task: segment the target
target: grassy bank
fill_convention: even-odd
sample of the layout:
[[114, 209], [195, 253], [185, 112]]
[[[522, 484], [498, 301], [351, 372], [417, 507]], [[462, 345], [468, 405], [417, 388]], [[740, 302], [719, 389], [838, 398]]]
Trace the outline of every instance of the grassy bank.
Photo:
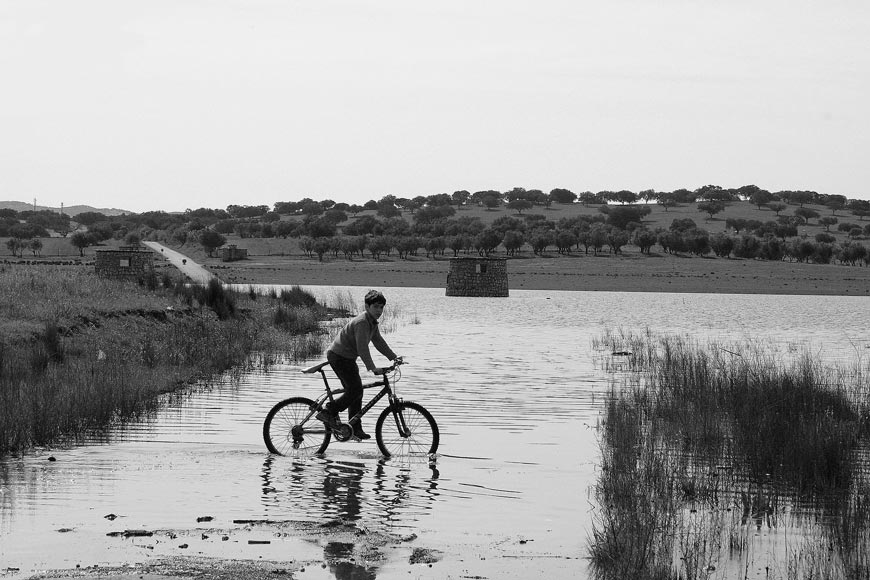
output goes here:
[[[761, 570], [769, 578], [870, 578], [870, 558], [865, 547], [870, 545], [870, 467], [866, 454], [870, 440], [870, 376], [860, 361], [851, 368], [831, 368], [806, 353], [790, 357], [755, 344], [739, 345], [700, 344], [683, 338], [647, 336], [605, 336], [596, 345], [610, 352], [629, 353], [618, 357], [629, 370], [624, 384], [617, 385], [609, 403], [602, 429], [602, 466], [595, 493], [599, 507], [589, 545], [592, 562], [600, 578], [741, 578]], [[774, 547], [757, 538], [782, 529], [784, 546]]]
[[254, 364], [267, 364], [279, 357], [304, 357], [323, 349], [324, 336], [314, 331], [328, 312], [309, 295], [295, 290], [263, 297], [254, 292], [231, 292], [218, 284], [193, 288], [166, 275], [143, 284], [98, 278], [92, 270], [79, 267], [6, 266], [0, 276], [0, 453], [53, 443], [86, 430], [99, 429], [148, 409], [157, 395], [188, 383], [213, 378], [226, 371]]

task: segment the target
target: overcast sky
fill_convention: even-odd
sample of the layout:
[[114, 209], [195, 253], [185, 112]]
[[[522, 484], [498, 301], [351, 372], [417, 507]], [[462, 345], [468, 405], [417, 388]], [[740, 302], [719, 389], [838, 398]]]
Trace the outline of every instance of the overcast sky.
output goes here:
[[403, 197], [488, 189], [654, 190], [754, 184], [770, 190], [805, 189], [870, 199], [870, 3], [865, 0], [563, 0], [316, 1], [270, 0], [0, 0], [0, 198], [51, 206], [83, 204], [140, 211], [267, 204], [306, 197], [360, 203], [389, 194]]

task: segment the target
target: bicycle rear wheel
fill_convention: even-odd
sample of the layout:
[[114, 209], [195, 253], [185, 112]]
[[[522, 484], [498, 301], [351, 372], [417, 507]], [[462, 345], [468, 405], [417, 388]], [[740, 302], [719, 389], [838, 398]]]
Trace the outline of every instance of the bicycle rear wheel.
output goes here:
[[306, 457], [324, 452], [330, 442], [331, 434], [324, 424], [312, 416], [303, 425], [302, 423], [316, 405], [314, 401], [301, 397], [294, 397], [282, 401], [275, 405], [266, 416], [263, 427], [263, 435], [265, 443], [270, 452], [282, 455], [296, 457]]
[[[381, 413], [376, 424], [376, 440], [381, 451], [386, 456], [402, 456], [425, 455], [435, 453], [438, 447], [440, 438], [439, 429], [432, 415], [423, 407], [416, 403], [406, 401], [397, 404], [395, 407], [389, 406]], [[401, 416], [394, 413], [394, 408]]]

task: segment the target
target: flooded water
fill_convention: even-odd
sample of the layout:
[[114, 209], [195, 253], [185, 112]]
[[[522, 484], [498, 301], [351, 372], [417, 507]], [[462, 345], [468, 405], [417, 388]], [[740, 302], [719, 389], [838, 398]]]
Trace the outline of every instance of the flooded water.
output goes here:
[[[325, 455], [302, 462], [268, 454], [262, 440], [262, 421], [273, 404], [292, 395], [316, 397], [321, 389], [318, 378], [298, 372], [320, 358], [249, 374], [240, 380], [171, 396], [161, 411], [111, 432], [106, 440], [0, 460], [0, 576], [22, 577], [38, 569], [144, 562], [171, 555], [286, 560], [325, 564], [309, 567], [297, 578], [376, 578], [445, 577], [524, 578], [544, 574], [557, 578], [587, 576], [586, 549], [592, 514], [590, 487], [595, 483], [598, 453], [597, 427], [613, 377], [591, 342], [607, 329], [642, 330], [779, 343], [795, 350], [807, 346], [831, 360], [869, 356], [867, 298], [843, 297], [512, 291], [510, 299], [446, 298], [442, 289], [384, 289], [388, 299], [387, 342], [408, 361], [397, 388], [402, 396], [429, 408], [441, 428], [441, 442], [436, 462], [383, 460], [374, 441], [331, 444]], [[315, 541], [293, 530], [338, 521], [358, 534], [399, 539], [401, 558], [354, 558], [356, 569], [326, 566], [335, 551], [354, 550], [354, 542]], [[310, 287], [327, 303], [349, 293], [360, 303], [364, 288]], [[422, 577], [410, 555], [420, 546], [441, 555]], [[381, 402], [363, 422], [372, 433]], [[132, 529], [149, 535], [122, 535]]]

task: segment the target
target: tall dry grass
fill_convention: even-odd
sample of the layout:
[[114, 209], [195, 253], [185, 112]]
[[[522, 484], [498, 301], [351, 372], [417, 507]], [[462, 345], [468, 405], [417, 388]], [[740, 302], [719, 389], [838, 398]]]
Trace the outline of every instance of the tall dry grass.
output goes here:
[[[600, 578], [698, 578], [723, 577], [721, 570], [752, 570], [765, 557], [750, 549], [756, 532], [793, 526], [800, 545], [792, 545], [789, 559], [766, 571], [768, 578], [867, 578], [870, 541], [870, 406], [867, 370], [855, 365], [845, 369], [825, 365], [808, 352], [787, 356], [761, 344], [724, 345], [649, 333], [638, 335], [609, 333], [595, 341], [595, 347], [617, 353], [626, 364], [612, 394], [601, 430], [602, 468], [594, 491], [598, 506], [589, 545], [593, 565]], [[783, 515], [797, 511], [813, 515], [799, 522]]]
[[84, 268], [15, 267], [6, 269], [0, 277], [0, 391], [0, 453], [53, 443], [87, 429], [101, 428], [147, 409], [159, 394], [196, 381], [209, 380], [232, 368], [236, 371], [255, 365], [266, 365], [280, 358], [306, 358], [322, 350], [326, 335], [318, 329], [317, 318], [324, 310], [311, 299], [308, 307], [295, 306], [296, 318], [305, 322], [292, 325], [278, 323], [276, 316], [286, 306], [280, 301], [227, 290], [218, 283], [203, 287], [165, 280], [152, 290], [134, 283], [100, 279]]

